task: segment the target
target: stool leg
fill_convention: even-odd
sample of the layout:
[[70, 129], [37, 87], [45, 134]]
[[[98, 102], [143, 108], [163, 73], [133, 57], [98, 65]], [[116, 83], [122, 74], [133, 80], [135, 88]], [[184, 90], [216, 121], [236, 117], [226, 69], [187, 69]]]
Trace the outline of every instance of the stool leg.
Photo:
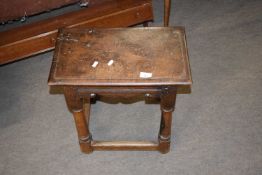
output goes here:
[[79, 142], [80, 146], [82, 152], [87, 153], [91, 153], [93, 150], [92, 145], [91, 147], [92, 138], [91, 134], [89, 130], [89, 125], [90, 105], [90, 96], [88, 100], [87, 98], [86, 110], [84, 110], [83, 100], [82, 99], [78, 97], [76, 90], [77, 89], [67, 87], [65, 89], [64, 87], [64, 92], [67, 104], [69, 109], [73, 114], [77, 131], [78, 135]]
[[164, 10], [164, 27], [168, 27], [169, 25], [170, 10], [171, 6], [171, 0], [164, 0], [164, 7], [165, 5]]
[[162, 154], [169, 152], [170, 148], [171, 133], [172, 123], [172, 113], [174, 110], [175, 103], [176, 99], [176, 89], [166, 87], [165, 89], [164, 87], [161, 96], [161, 121], [159, 135], [158, 139], [159, 141], [159, 152], [164, 153]]

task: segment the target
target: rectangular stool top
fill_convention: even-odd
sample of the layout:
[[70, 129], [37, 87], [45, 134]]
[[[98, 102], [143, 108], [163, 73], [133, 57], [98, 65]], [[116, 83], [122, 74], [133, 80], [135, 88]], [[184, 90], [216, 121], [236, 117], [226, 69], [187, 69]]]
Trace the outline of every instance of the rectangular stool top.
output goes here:
[[192, 83], [188, 57], [184, 28], [182, 27], [171, 27], [167, 28], [161, 27], [148, 27], [144, 28], [126, 28], [104, 29], [65, 29], [61, 30], [58, 36], [54, 57], [50, 73], [48, 85], [74, 85], [97, 86], [144, 86], [167, 85], [191, 85]]

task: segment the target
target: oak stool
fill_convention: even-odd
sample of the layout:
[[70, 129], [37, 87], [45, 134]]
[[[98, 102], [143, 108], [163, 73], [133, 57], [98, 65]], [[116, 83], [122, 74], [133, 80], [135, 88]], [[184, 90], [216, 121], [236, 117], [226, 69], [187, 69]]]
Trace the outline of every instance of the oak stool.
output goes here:
[[[148, 27], [146, 28], [126, 28], [104, 29], [64, 29], [60, 31], [57, 40], [55, 52], [48, 83], [51, 86], [62, 87], [69, 110], [72, 112], [74, 117], [81, 150], [85, 153], [90, 153], [95, 150], [156, 150], [162, 153], [167, 153], [170, 148], [172, 114], [175, 104], [177, 91], [181, 88], [186, 87], [191, 87], [192, 83], [185, 37], [185, 32], [183, 27]], [[158, 142], [140, 141], [94, 141], [89, 130], [90, 100], [99, 96], [112, 96], [127, 97], [141, 95], [147, 97], [160, 98], [161, 120]]]

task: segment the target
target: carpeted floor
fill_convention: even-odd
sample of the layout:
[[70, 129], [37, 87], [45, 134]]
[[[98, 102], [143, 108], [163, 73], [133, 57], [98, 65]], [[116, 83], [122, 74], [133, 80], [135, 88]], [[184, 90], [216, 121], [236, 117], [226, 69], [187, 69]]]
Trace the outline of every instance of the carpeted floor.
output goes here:
[[[40, 55], [21, 61], [0, 67], [0, 175], [59, 174], [73, 175], [84, 174], [92, 175], [97, 174], [119, 175], [143, 174], [158, 175], [156, 174], [200, 175], [262, 175], [262, 169], [262, 37], [262, 0], [174, 0], [172, 11], [171, 25], [181, 25], [186, 27], [187, 36], [191, 66], [194, 83], [192, 93], [178, 96], [172, 131], [172, 139], [171, 152], [164, 155], [157, 152], [95, 152], [89, 155], [82, 154], [79, 149], [77, 138], [72, 116], [67, 110], [63, 95], [50, 95], [47, 81], [53, 52]], [[91, 129], [94, 138], [110, 140], [133, 139], [157, 139], [160, 116], [159, 105], [145, 105], [143, 101], [131, 105], [119, 104], [114, 105], [99, 102], [92, 107], [91, 122]], [[160, 26], [163, 12], [162, 7], [162, 0], [154, 0], [155, 23], [150, 25]]]

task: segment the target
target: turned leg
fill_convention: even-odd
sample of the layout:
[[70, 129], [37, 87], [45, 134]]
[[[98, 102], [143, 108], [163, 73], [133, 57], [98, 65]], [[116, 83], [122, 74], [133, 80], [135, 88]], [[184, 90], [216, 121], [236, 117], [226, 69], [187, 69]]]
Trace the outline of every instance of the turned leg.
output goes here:
[[[77, 93], [76, 88], [66, 87], [65, 89], [64, 87], [64, 92], [67, 104], [69, 109], [73, 114], [77, 131], [78, 135], [79, 142], [80, 146], [82, 152], [87, 153], [91, 153], [93, 150], [92, 145], [91, 147], [92, 138], [91, 134], [89, 130], [89, 125], [90, 105], [90, 97], [86, 100], [86, 104], [84, 106], [83, 101], [84, 100], [80, 98]], [[84, 108], [85, 106], [85, 110]]]
[[161, 121], [159, 135], [158, 139], [159, 141], [159, 151], [164, 154], [165, 153], [169, 152], [170, 148], [171, 133], [172, 121], [172, 113], [174, 110], [176, 98], [176, 89], [173, 87], [164, 87], [161, 94], [161, 103], [160, 101], [161, 107]]
[[169, 22], [170, 12], [171, 4], [171, 0], [164, 0], [164, 26], [167, 27], [169, 26]]

